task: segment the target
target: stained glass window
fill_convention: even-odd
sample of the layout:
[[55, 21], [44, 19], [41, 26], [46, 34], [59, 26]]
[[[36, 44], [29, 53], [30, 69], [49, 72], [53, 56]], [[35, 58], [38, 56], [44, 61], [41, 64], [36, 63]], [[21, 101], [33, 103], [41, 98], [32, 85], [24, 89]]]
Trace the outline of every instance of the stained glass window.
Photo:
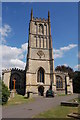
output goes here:
[[56, 76], [56, 88], [63, 88], [63, 82], [61, 77], [60, 76]]
[[43, 82], [44, 84], [44, 69], [42, 68], [41, 67], [38, 71], [38, 75], [37, 82]]

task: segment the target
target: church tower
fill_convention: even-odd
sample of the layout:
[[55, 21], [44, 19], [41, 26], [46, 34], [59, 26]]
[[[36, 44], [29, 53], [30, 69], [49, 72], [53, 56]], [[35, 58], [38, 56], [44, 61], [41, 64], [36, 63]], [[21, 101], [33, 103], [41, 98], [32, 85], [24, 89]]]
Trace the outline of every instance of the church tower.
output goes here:
[[29, 30], [28, 47], [27, 59], [26, 68], [26, 92], [32, 92], [33, 94], [44, 95], [49, 88], [52, 83], [52, 86], [56, 88], [55, 81], [54, 65], [53, 50], [52, 44], [51, 29], [50, 17], [50, 13], [48, 10], [48, 19], [45, 20], [43, 17], [43, 19], [39, 18], [34, 18], [33, 15], [33, 10], [31, 10], [31, 17], [29, 25]]

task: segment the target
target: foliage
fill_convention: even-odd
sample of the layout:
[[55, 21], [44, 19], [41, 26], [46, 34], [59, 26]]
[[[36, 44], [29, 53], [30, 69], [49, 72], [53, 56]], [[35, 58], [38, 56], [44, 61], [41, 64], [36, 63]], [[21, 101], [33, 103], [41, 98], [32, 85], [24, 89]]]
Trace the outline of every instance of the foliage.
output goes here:
[[9, 91], [7, 86], [5, 85], [3, 81], [2, 82], [2, 105], [6, 104], [10, 95], [10, 91]]
[[80, 93], [80, 71], [76, 71], [74, 75], [73, 82], [73, 92], [76, 93]]
[[67, 72], [70, 78], [73, 78], [74, 76], [74, 72], [72, 68], [68, 66], [60, 65], [62, 66], [57, 66], [55, 69], [55, 71], [58, 71]]

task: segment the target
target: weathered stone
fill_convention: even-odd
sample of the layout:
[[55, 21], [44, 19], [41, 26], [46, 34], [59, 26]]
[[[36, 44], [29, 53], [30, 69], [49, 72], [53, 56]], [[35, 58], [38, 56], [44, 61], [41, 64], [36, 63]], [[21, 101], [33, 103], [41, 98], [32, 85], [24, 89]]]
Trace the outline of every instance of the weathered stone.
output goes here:
[[[54, 75], [55, 77], [54, 70], [54, 62], [53, 53], [52, 42], [50, 30], [51, 30], [50, 23], [50, 16], [47, 17], [49, 17], [49, 21], [39, 18], [41, 19], [35, 19], [35, 22], [31, 17], [30, 23], [29, 36], [29, 40], [28, 55], [26, 55], [30, 57], [27, 58], [27, 62], [26, 79], [26, 92], [30, 92], [29, 91], [34, 93], [39, 94], [39, 88], [41, 85], [44, 89], [44, 95], [46, 92], [48, 88], [49, 90], [49, 88], [51, 84], [51, 80], [53, 83], [54, 79]], [[40, 68], [42, 68], [44, 72], [41, 74], [43, 74], [41, 79], [39, 75], [39, 73], [38, 75]], [[45, 79], [43, 80], [44, 82], [39, 81], [40, 78], [40, 80]], [[54, 84], [53, 86], [55, 87]], [[45, 20], [45, 24], [44, 23]], [[36, 24], [34, 23], [36, 22]], [[40, 72], [42, 72], [41, 70]], [[31, 13], [32, 15], [32, 12]]]
[[[50, 12], [48, 12], [48, 19], [34, 18], [33, 15], [33, 10], [31, 10], [31, 18], [29, 26], [29, 37], [28, 44], [27, 61], [26, 66], [24, 71], [17, 69], [13, 70], [13, 69], [3, 71], [3, 79], [4, 83], [9, 87], [7, 88], [11, 90], [13, 89], [11, 81], [14, 79], [15, 76], [17, 82], [16, 90], [18, 85], [20, 88], [19, 90], [23, 89], [22, 90], [19, 94], [27, 94], [27, 92], [32, 92], [29, 94], [33, 94], [32, 93], [34, 94], [29, 96], [32, 96], [40, 94], [41, 91], [43, 91], [43, 95], [45, 95], [47, 90], [48, 90], [51, 84], [52, 84], [52, 88], [55, 93], [67, 94], [71, 94], [73, 93], [73, 89], [72, 80], [69, 79], [68, 73], [61, 72], [59, 71], [54, 71], [54, 64], [53, 49], [52, 44], [51, 29], [50, 16]], [[20, 83], [22, 84], [19, 84]]]

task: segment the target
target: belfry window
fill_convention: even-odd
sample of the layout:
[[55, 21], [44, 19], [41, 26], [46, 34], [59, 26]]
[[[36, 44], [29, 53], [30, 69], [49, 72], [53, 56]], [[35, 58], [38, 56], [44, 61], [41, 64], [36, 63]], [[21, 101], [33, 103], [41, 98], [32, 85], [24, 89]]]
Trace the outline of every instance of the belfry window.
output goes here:
[[41, 82], [44, 83], [44, 69], [42, 68], [41, 67], [38, 71], [38, 73], [37, 82]]
[[60, 76], [56, 76], [56, 88], [63, 88], [63, 82], [61, 77]]
[[39, 26], [39, 33], [42, 33], [43, 35], [43, 25], [41, 23]]

